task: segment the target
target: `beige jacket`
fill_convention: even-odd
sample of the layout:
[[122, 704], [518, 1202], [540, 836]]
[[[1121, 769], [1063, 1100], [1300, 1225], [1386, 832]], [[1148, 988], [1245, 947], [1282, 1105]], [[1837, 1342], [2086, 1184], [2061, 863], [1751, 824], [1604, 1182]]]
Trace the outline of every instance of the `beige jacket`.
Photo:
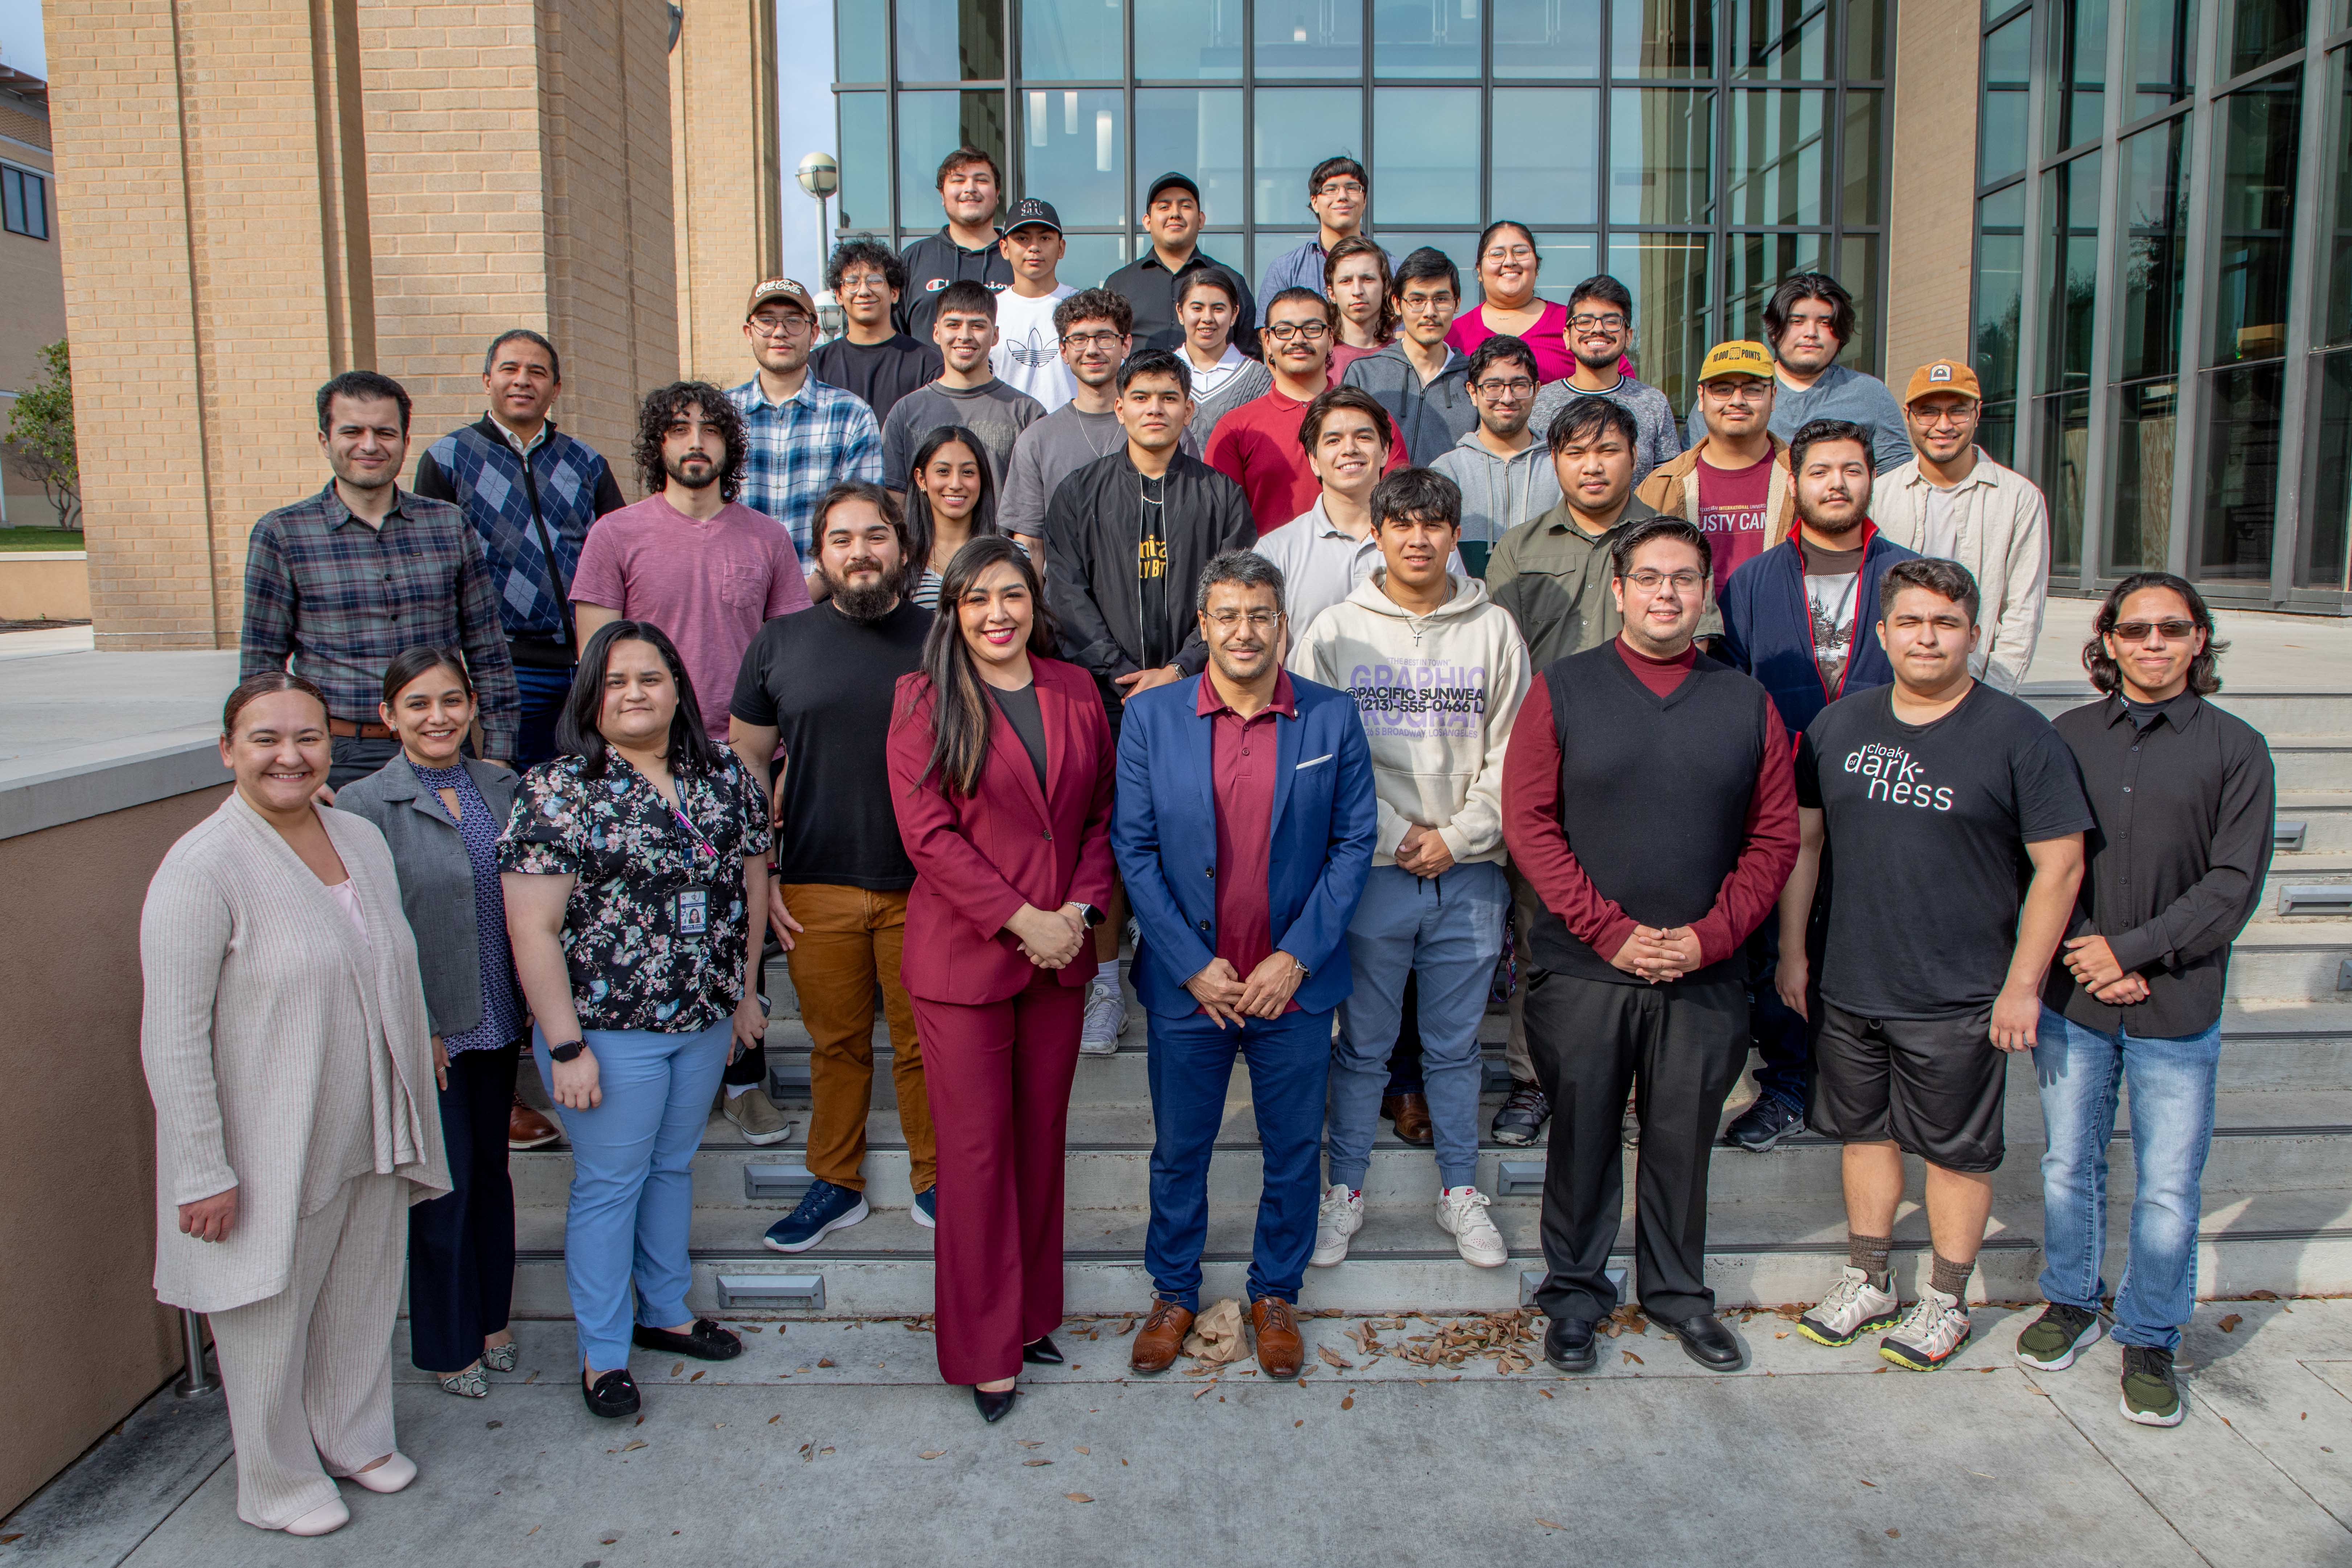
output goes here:
[[[2010, 693], [2019, 689], [2031, 664], [2043, 614], [2049, 574], [2049, 523], [2045, 499], [2035, 485], [1977, 448], [1975, 468], [1958, 488], [1956, 558], [1976, 579], [1982, 602], [1979, 615], [1982, 630], [1970, 673]], [[1925, 554], [1923, 541], [1930, 486], [1916, 459], [1877, 477], [1873, 491], [1870, 516], [1882, 535]]]
[[[1678, 517], [1699, 528], [1698, 485], [1691, 480], [1709, 437], [1703, 440], [1654, 470], [1634, 488], [1634, 498], [1663, 515]], [[1768, 531], [1763, 546], [1768, 549], [1784, 541], [1795, 526], [1793, 485], [1788, 466], [1789, 443], [1767, 434], [1775, 465], [1769, 476], [1767, 505]], [[1718, 595], [1725, 584], [1716, 582], [1711, 587]]]
[[[287, 1288], [299, 1218], [324, 1205], [347, 1179], [372, 1173], [405, 1176], [413, 1203], [450, 1190], [438, 1111], [428, 1025], [414, 941], [402, 911], [397, 877], [381, 833], [362, 818], [328, 808], [319, 814], [354, 884], [370, 935], [363, 942], [337, 900], [264, 819], [234, 793], [169, 850], [149, 888], [140, 928], [144, 994], [141, 1047], [158, 1121], [156, 1293], [164, 1302], [210, 1313], [263, 1300]], [[177, 1206], [237, 1187], [238, 1215], [226, 1241], [206, 1244], [179, 1233]]]

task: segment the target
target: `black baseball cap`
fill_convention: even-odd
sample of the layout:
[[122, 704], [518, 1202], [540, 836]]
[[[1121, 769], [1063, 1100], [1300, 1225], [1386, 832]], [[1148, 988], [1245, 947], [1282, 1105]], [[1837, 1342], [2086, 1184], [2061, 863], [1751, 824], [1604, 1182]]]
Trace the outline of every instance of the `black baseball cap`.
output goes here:
[[1172, 171], [1160, 175], [1151, 183], [1147, 191], [1146, 201], [1147, 208], [1163, 190], [1172, 187], [1180, 187], [1193, 196], [1197, 205], [1201, 200], [1201, 192], [1196, 183], [1186, 174]]
[[1036, 226], [1047, 227], [1058, 235], [1063, 232], [1056, 211], [1051, 204], [1034, 197], [1024, 197], [1013, 204], [1005, 215], [1001, 226], [1002, 231], [1008, 234], [1023, 226]]

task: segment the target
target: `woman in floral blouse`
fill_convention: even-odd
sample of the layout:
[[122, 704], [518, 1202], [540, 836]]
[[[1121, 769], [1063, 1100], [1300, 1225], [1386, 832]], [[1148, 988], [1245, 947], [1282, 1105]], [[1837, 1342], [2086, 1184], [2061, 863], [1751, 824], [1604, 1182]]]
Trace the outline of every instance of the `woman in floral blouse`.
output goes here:
[[763, 798], [736, 757], [709, 741], [679, 654], [654, 624], [622, 619], [591, 637], [556, 732], [564, 755], [528, 773], [499, 850], [507, 914], [518, 973], [533, 1015], [533, 1055], [563, 1118], [575, 1159], [566, 1225], [566, 1269], [582, 1357], [583, 1398], [593, 1415], [620, 1417], [640, 1408], [626, 1363], [630, 1343], [707, 1360], [732, 1359], [742, 1348], [735, 1334], [688, 1313], [690, 1166], [727, 1061], [765, 1034], [756, 972], [764, 932], [764, 875], [771, 837]]

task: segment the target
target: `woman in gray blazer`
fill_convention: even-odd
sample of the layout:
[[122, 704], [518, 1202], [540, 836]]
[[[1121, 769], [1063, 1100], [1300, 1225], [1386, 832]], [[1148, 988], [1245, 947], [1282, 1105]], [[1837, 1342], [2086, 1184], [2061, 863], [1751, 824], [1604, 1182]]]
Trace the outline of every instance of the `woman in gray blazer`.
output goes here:
[[415, 939], [436, 1049], [439, 1107], [453, 1187], [446, 1195], [409, 1210], [409, 1275], [413, 1361], [452, 1394], [478, 1398], [488, 1393], [488, 1373], [514, 1371], [518, 1354], [508, 1325], [514, 1271], [514, 1202], [508, 1167], [508, 1117], [528, 1019], [509, 950], [496, 848], [513, 805], [517, 775], [504, 768], [466, 756], [460, 748], [476, 717], [476, 697], [461, 658], [454, 650], [420, 647], [404, 651], [387, 667], [381, 713], [403, 751], [377, 773], [341, 790], [335, 805], [377, 825], [392, 852], [404, 912]]

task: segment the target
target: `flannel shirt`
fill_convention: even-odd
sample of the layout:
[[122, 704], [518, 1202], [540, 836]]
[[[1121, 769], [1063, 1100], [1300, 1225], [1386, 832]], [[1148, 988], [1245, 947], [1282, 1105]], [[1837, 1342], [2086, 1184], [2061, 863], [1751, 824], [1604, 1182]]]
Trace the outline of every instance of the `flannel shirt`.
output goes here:
[[728, 392], [746, 422], [748, 443], [740, 501], [785, 525], [803, 561], [811, 561], [814, 505], [834, 484], [846, 480], [883, 480], [882, 435], [870, 407], [856, 395], [821, 382], [809, 374], [793, 394], [779, 403], [767, 398], [757, 376]]
[[479, 698], [484, 750], [491, 758], [511, 758], [518, 740], [520, 699], [489, 568], [474, 531], [456, 505], [395, 490], [394, 506], [378, 529], [355, 521], [331, 481], [320, 493], [266, 514], [254, 527], [247, 548], [239, 679], [289, 666], [322, 688], [331, 717], [357, 723], [378, 722], [383, 673], [396, 654], [416, 645], [458, 647], [466, 658]]

